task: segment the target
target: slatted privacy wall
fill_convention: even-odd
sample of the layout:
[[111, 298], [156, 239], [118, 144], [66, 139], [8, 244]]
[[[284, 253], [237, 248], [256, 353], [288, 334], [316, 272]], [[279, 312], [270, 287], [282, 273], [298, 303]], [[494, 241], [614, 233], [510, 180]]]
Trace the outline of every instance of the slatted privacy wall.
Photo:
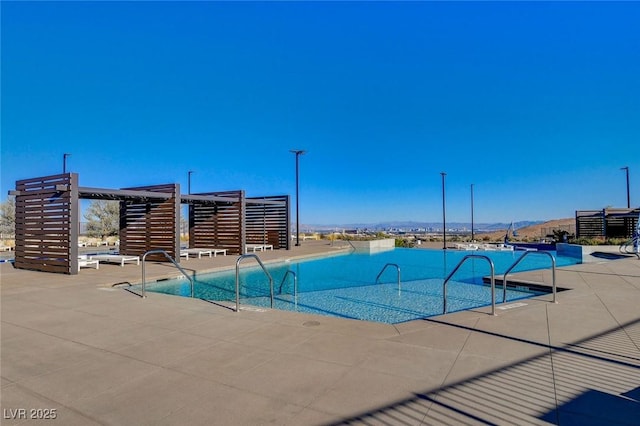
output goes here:
[[69, 274], [78, 274], [78, 174], [68, 173], [16, 181], [15, 201], [16, 205], [15, 212], [15, 268]]
[[245, 228], [244, 224], [245, 214], [245, 194], [243, 190], [206, 193], [201, 193], [196, 195], [224, 197], [231, 201], [192, 202], [189, 206], [189, 246], [193, 248], [222, 248], [227, 249], [229, 254], [242, 254], [245, 240]]
[[[119, 233], [120, 243], [119, 252], [123, 255], [132, 255], [143, 256], [147, 251], [156, 250], [164, 250], [170, 256], [179, 262], [180, 258], [179, 254], [180, 246], [179, 234], [180, 210], [180, 193], [178, 184], [167, 184], [163, 185], [129, 188], [125, 190], [153, 192], [158, 193], [158, 198], [142, 197], [138, 199], [121, 201], [120, 206], [120, 229]], [[169, 260], [162, 254], [151, 254], [145, 259], [159, 261]]]
[[289, 196], [285, 195], [281, 196], [253, 197], [247, 198], [246, 213], [246, 242], [252, 244], [272, 244], [274, 249], [289, 249], [290, 240], [288, 237], [290, 233], [289, 206]]
[[637, 225], [640, 208], [633, 209], [621, 208], [609, 208], [601, 210], [576, 211], [576, 237], [581, 238], [596, 238], [600, 237], [613, 238], [631, 238]]

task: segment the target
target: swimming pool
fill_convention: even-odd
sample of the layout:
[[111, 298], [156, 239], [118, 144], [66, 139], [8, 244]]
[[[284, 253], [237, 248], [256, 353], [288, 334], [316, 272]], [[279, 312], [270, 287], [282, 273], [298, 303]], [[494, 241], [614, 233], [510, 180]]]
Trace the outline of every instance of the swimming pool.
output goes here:
[[[274, 280], [274, 308], [316, 314], [388, 323], [398, 323], [443, 314], [442, 282], [468, 252], [397, 248], [392, 250], [378, 253], [355, 253], [309, 260], [279, 262], [265, 265]], [[489, 263], [481, 259], [469, 259], [458, 271], [447, 286], [447, 312], [470, 309], [491, 304], [490, 286], [484, 285], [482, 277], [490, 275]], [[240, 272], [240, 303], [260, 307], [270, 307], [269, 283], [263, 271], [249, 261], [242, 265]], [[215, 301], [235, 301], [235, 270], [196, 276], [194, 297]], [[190, 297], [190, 285], [187, 279], [175, 279], [148, 283], [146, 289], [150, 291]], [[496, 276], [500, 276], [524, 253], [520, 252], [481, 252], [494, 261]], [[548, 256], [529, 255], [512, 272], [550, 268], [551, 264]], [[506, 301], [513, 301], [544, 293], [526, 288], [508, 288]], [[396, 267], [387, 267], [377, 284], [376, 278], [388, 262], [401, 268], [401, 286], [397, 281]], [[578, 263], [577, 259], [556, 256], [557, 267]], [[293, 271], [298, 281], [298, 292], [294, 295], [292, 274], [286, 272]], [[496, 291], [496, 303], [502, 302], [502, 291]]]

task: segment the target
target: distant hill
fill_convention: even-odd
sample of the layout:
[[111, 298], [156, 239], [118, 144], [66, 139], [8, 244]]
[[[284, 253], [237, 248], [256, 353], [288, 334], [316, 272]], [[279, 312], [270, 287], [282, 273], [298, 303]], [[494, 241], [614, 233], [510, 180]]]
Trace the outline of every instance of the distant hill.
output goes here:
[[[566, 218], [562, 219], [558, 219], [544, 222], [533, 223], [524, 227], [515, 226], [519, 238], [545, 238], [548, 233], [558, 229], [566, 230], [571, 233], [575, 233], [575, 218]], [[492, 239], [496, 239], [503, 238], [506, 232], [507, 226], [504, 229], [485, 235]]]

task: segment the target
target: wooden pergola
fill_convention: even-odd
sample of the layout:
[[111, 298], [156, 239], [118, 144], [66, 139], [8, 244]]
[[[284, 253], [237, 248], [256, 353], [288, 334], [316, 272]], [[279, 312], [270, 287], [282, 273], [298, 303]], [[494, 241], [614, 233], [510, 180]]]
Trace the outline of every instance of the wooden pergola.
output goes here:
[[[289, 195], [247, 198], [243, 190], [182, 195], [179, 184], [171, 184], [115, 189], [81, 187], [76, 172], [16, 181], [16, 190], [10, 192], [16, 199], [16, 235], [15, 268], [70, 274], [78, 274], [78, 247], [80, 207], [79, 199], [116, 200], [120, 202], [119, 253], [123, 255], [140, 256], [151, 250], [163, 250], [178, 262], [180, 261], [180, 208], [183, 203], [189, 204], [189, 234], [191, 247], [225, 248], [231, 254], [242, 254], [246, 243], [272, 244], [275, 249], [290, 249]], [[148, 255], [149, 260], [166, 261], [165, 257], [161, 255]]]

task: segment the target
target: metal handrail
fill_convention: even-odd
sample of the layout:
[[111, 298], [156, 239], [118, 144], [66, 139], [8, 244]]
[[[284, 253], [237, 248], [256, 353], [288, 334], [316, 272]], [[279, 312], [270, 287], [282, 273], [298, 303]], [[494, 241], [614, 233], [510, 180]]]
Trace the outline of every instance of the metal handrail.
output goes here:
[[164, 250], [157, 249], [148, 251], [143, 255], [142, 260], [142, 292], [141, 297], [146, 298], [145, 288], [146, 282], [145, 266], [146, 256], [150, 254], [164, 254], [167, 259], [171, 261], [186, 278], [190, 281], [191, 297], [194, 298], [194, 281], [178, 263]]
[[400, 292], [401, 288], [401, 273], [399, 265], [398, 265], [394, 263], [386, 263], [380, 272], [377, 276], [375, 281], [377, 284], [381, 276], [386, 269], [387, 267], [392, 266], [396, 268], [397, 270], [397, 277], [398, 289]]
[[[331, 239], [331, 246], [333, 247], [335, 242], [339, 241], [348, 243], [349, 246], [351, 246], [351, 251], [353, 252], [357, 250], [350, 240], [345, 237], [346, 238], [341, 238], [339, 239], [335, 238]], [[345, 247], [341, 244], [338, 248], [342, 248]]]
[[273, 308], [274, 302], [274, 290], [273, 279], [258, 256], [254, 254], [245, 254], [240, 256], [239, 256], [236, 262], [236, 307], [235, 311], [239, 313], [239, 265], [242, 260], [246, 258], [255, 258], [258, 263], [268, 278], [270, 283], [270, 296], [271, 308]]
[[551, 260], [552, 264], [552, 288], [553, 298], [552, 302], [557, 304], [556, 295], [556, 280], [555, 276], [556, 266], [556, 262], [555, 258], [551, 253], [544, 251], [525, 251], [522, 256], [513, 263], [506, 271], [503, 276], [503, 303], [507, 302], [506, 301], [507, 275], [527, 256], [531, 254], [543, 254], [549, 256]]
[[295, 272], [291, 270], [287, 270], [287, 271], [283, 277], [279, 287], [279, 294], [282, 294], [282, 288], [285, 282], [288, 275], [291, 274], [293, 275], [294, 283], [294, 297], [297, 297], [297, 287], [298, 289], [297, 280], [297, 276]]
[[491, 270], [491, 294], [492, 304], [491, 315], [495, 316], [495, 269], [493, 261], [489, 257], [484, 255], [471, 254], [465, 256], [457, 265], [453, 270], [446, 278], [443, 283], [443, 314], [446, 314], [447, 310], [447, 295], [446, 290], [448, 282], [462, 265], [465, 261], [471, 258], [478, 258], [487, 260], [489, 262]]
[[[339, 240], [342, 241], [347, 242], [350, 247], [351, 245], [351, 252], [355, 252], [356, 250], [355, 246], [353, 244], [349, 239], [345, 238]], [[332, 247], [333, 245], [333, 240], [332, 242]], [[341, 246], [340, 248], [342, 248]]]

